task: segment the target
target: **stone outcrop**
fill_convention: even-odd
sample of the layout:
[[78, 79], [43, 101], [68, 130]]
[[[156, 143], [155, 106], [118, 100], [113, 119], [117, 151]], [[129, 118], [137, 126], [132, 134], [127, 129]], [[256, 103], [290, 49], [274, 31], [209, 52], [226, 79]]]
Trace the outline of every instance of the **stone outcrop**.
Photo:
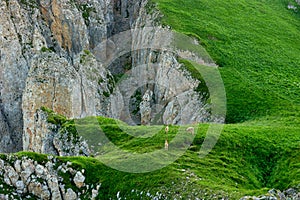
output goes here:
[[31, 126], [32, 128], [28, 130], [29, 135], [24, 135], [24, 145], [27, 146], [28, 150], [33, 151], [39, 153], [56, 155], [63, 156], [89, 156], [91, 153], [89, 149], [88, 144], [81, 138], [73, 133], [69, 132], [66, 128], [62, 128], [60, 124], [49, 123], [48, 118], [50, 114], [45, 111], [38, 109], [34, 114], [34, 119]]
[[31, 145], [40, 145], [37, 142], [31, 143], [36, 139], [35, 126], [36, 110], [44, 106], [50, 108], [56, 112], [72, 118], [76, 118], [94, 115], [106, 115], [104, 106], [99, 101], [104, 98], [103, 92], [107, 90], [108, 84], [104, 83], [98, 84], [98, 79], [105, 79], [111, 75], [98, 65], [94, 58], [87, 52], [81, 55], [82, 63], [78, 65], [78, 71], [64, 58], [59, 58], [55, 53], [43, 53], [37, 57], [33, 58], [25, 89], [23, 95], [23, 105], [22, 105], [24, 121], [23, 148], [25, 150], [32, 150], [38, 152], [37, 149], [32, 149]]
[[288, 190], [282, 191], [274, 189], [269, 190], [267, 194], [258, 196], [246, 196], [241, 198], [240, 200], [296, 200], [300, 199], [300, 192], [298, 189], [294, 188], [289, 188]]
[[[72, 167], [72, 163], [68, 162], [63, 162], [57, 165], [57, 161], [55, 157], [49, 156], [40, 161], [40, 163], [32, 159], [25, 156], [19, 157], [12, 155], [7, 155], [5, 159], [0, 159], [0, 179], [1, 183], [0, 188], [0, 199], [26, 199], [30, 198], [47, 199], [57, 199], [74, 200], [82, 198], [89, 199], [95, 199], [99, 192], [101, 184], [95, 185], [90, 185], [85, 182], [85, 177], [84, 170], [77, 170]], [[66, 185], [73, 182], [75, 183], [75, 188], [67, 188]], [[68, 174], [68, 179], [64, 178], [61, 174]]]
[[[209, 114], [206, 103], [201, 100], [201, 95], [194, 90], [199, 85], [199, 81], [192, 78], [187, 71], [186, 71], [180, 67], [182, 66], [176, 59], [174, 54], [165, 52], [157, 56], [158, 64], [147, 63], [137, 65], [131, 69], [131, 71], [126, 73], [126, 79], [122, 80], [118, 82], [118, 89], [122, 95], [123, 101], [122, 109], [117, 110], [114, 114], [116, 118], [118, 118], [130, 124], [187, 124], [197, 122], [209, 121]], [[132, 120], [133, 111], [129, 109], [131, 107], [130, 103], [138, 105], [138, 113], [142, 116], [135, 121]], [[136, 103], [131, 101], [131, 99], [136, 98], [136, 90], [142, 96], [141, 101]], [[142, 100], [146, 93], [152, 93], [151, 101]], [[118, 96], [112, 96], [112, 102], [118, 102]]]
[[82, 188], [80, 187], [84, 186], [85, 177], [83, 175], [79, 170], [75, 175], [74, 180], [73, 180], [75, 184], [78, 188]]

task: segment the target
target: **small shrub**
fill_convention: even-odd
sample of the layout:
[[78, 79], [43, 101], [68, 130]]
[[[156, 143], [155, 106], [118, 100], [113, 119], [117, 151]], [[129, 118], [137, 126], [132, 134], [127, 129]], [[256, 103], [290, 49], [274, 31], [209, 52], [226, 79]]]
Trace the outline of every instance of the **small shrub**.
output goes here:
[[41, 49], [41, 52], [53, 52], [52, 49], [48, 48], [43, 46]]

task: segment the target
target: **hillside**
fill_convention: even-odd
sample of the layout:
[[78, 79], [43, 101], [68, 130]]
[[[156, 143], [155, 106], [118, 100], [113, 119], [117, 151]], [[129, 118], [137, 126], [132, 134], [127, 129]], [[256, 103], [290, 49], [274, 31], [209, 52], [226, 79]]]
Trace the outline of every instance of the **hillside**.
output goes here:
[[202, 44], [220, 67], [220, 71], [226, 88], [228, 111], [227, 122], [238, 122], [256, 119], [263, 121], [267, 118], [271, 118], [276, 121], [286, 121], [284, 123], [299, 124], [299, 100], [300, 86], [299, 88], [300, 42], [299, 37], [300, 25], [299, 21], [300, 13], [287, 9], [288, 1], [283, 0], [265, 1], [191, 1], [177, 0], [179, 1], [157, 0], [159, 8], [165, 16], [163, 19], [163, 23], [170, 25], [173, 29], [187, 34], [196, 35]]
[[[223, 132], [216, 145], [209, 155], [203, 158], [199, 157], [199, 151], [205, 137], [209, 124], [200, 124], [196, 136], [187, 151], [174, 162], [164, 168], [146, 173], [131, 173], [119, 171], [124, 166], [129, 165], [127, 159], [133, 162], [137, 162], [129, 157], [125, 158], [115, 149], [111, 149], [108, 143], [99, 149], [109, 153], [95, 156], [101, 163], [95, 159], [77, 158], [61, 158], [61, 160], [75, 162], [80, 168], [87, 168], [86, 174], [90, 179], [94, 178], [101, 183], [100, 198], [106, 199], [116, 196], [118, 192], [122, 193], [121, 198], [133, 199], [140, 198], [152, 199], [156, 197], [160, 199], [186, 199], [190, 198], [215, 199], [223, 198], [236, 199], [246, 195], [260, 195], [273, 188], [282, 190], [294, 187], [299, 187], [300, 176], [299, 162], [299, 137], [300, 127], [249, 125], [239, 124], [225, 125]], [[132, 127], [116, 120], [99, 117], [96, 119], [92, 117], [76, 121], [68, 121], [62, 124], [70, 130], [75, 126], [77, 130], [85, 129], [84, 133], [73, 132], [91, 140], [97, 144], [97, 139], [93, 136], [100, 133], [94, 129], [95, 123], [99, 124], [102, 130], [109, 139], [121, 149], [128, 152], [141, 153], [151, 152], [163, 148], [165, 136], [164, 127]], [[127, 133], [150, 133], [154, 130], [160, 130], [155, 136], [147, 138], [134, 138]], [[169, 138], [174, 138], [178, 133], [179, 126], [170, 126]], [[146, 165], [149, 163], [157, 165], [164, 164], [164, 160], [149, 157], [155, 161], [144, 161]], [[55, 118], [57, 115], [49, 114]]]
[[[0, 44], [3, 67], [1, 74], [0, 111], [1, 151], [10, 154], [0, 154], [0, 198], [7, 199], [177, 199], [240, 199], [245, 196], [266, 195], [262, 199], [280, 199], [282, 195], [300, 199], [300, 23], [300, 6], [295, 2], [284, 0], [233, 0], [229, 1], [209, 0], [184, 0], [118, 1], [96, 2], [74, 1], [58, 3], [53, 0], [49, 10], [44, 1], [13, 1], [1, 1], [0, 7], [10, 23], [6, 24], [5, 17], [0, 23], [5, 27], [23, 27], [1, 31], [9, 40]], [[114, 60], [109, 57], [109, 51], [123, 52], [115, 45], [122, 42], [130, 28], [143, 27], [150, 24], [156, 26], [161, 24], [179, 35], [184, 34], [194, 39], [204, 57], [201, 64], [192, 62], [172, 53], [137, 49]], [[224, 83], [227, 101], [227, 112], [224, 126], [216, 124], [223, 119], [205, 119], [210, 111], [206, 109], [214, 99], [207, 97], [207, 93], [214, 94], [203, 82], [203, 76], [198, 72], [208, 67], [218, 70]], [[202, 158], [200, 149], [205, 140], [218, 141], [209, 154]], [[143, 32], [131, 32], [138, 39], [137, 43], [151, 42], [153, 35]], [[145, 71], [141, 69], [135, 74], [133, 69], [152, 62], [160, 63], [158, 69]], [[163, 107], [154, 117], [148, 113], [151, 103]], [[221, 135], [206, 135], [211, 127], [222, 127]], [[129, 111], [119, 112], [121, 99], [128, 102]], [[165, 88], [142, 82], [152, 78]], [[176, 106], [177, 98], [182, 94], [183, 107]], [[195, 129], [194, 135], [185, 133], [188, 126]], [[189, 50], [192, 46], [184, 41], [180, 45]], [[169, 140], [169, 150], [165, 150], [165, 140]], [[169, 96], [167, 90], [173, 91], [177, 95]], [[105, 48], [101, 40], [108, 37]], [[35, 27], [29, 22], [38, 21]], [[29, 36], [31, 32], [35, 32], [33, 39]], [[167, 123], [169, 128], [167, 135], [165, 130]], [[287, 8], [292, 4], [296, 10]], [[122, 33], [121, 37], [110, 37]], [[101, 54], [103, 47], [106, 55]], [[107, 56], [103, 62], [101, 56]], [[158, 32], [164, 30], [159, 26]], [[56, 30], [64, 27], [63, 31]]]

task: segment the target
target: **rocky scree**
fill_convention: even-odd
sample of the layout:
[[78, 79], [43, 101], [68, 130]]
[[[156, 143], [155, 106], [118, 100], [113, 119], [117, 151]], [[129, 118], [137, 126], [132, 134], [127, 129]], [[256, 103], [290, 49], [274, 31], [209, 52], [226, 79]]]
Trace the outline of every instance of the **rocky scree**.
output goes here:
[[0, 199], [33, 199], [37, 198], [42, 199], [64, 199], [68, 200], [85, 199], [95, 199], [101, 189], [101, 183], [94, 185], [90, 185], [85, 182], [85, 171], [76, 169], [73, 167], [71, 162], [63, 162], [52, 156], [39, 155], [39, 159], [32, 159], [26, 156], [6, 155], [1, 155], [0, 164]]

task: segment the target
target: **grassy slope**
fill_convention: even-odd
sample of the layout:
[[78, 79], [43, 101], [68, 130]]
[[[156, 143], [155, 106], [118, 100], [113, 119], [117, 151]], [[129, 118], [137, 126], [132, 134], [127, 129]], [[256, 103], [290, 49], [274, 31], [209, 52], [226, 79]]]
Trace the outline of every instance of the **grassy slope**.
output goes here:
[[[243, 124], [227, 125], [213, 153], [209, 156], [224, 154], [226, 159], [241, 159], [245, 162], [240, 167], [239, 163], [234, 163], [236, 170], [228, 171], [225, 185], [230, 185], [230, 181], [235, 180], [232, 175], [236, 173], [247, 172], [243, 175], [248, 180], [240, 185], [243, 189], [251, 187], [258, 188], [265, 186], [270, 187], [277, 187], [283, 189], [300, 183], [299, 149], [300, 143], [300, 132], [299, 128], [300, 120], [300, 84], [300, 21], [299, 14], [286, 9], [288, 1], [282, 0], [249, 1], [241, 0], [222, 1], [216, 0], [155, 0], [164, 15], [163, 23], [171, 26], [174, 30], [188, 34], [197, 36], [206, 49], [221, 68], [220, 69], [227, 93], [228, 107], [227, 122], [244, 122]], [[219, 180], [214, 181], [213, 176], [222, 176], [221, 171], [216, 172], [212, 170], [209, 174], [210, 178], [214, 183], [209, 186], [213, 187]], [[211, 168], [218, 168], [218, 163]], [[198, 161], [199, 167], [203, 161]], [[218, 162], [218, 157], [213, 160]], [[224, 141], [228, 145], [222, 145]]]
[[242, 0], [221, 1], [217, 0], [156, 0], [159, 4], [159, 8], [165, 16], [163, 22], [179, 32], [196, 34], [201, 39], [201, 43], [207, 50], [221, 68], [220, 70], [226, 87], [228, 102], [228, 111], [227, 122], [238, 122], [246, 120], [268, 116], [274, 116], [277, 120], [281, 117], [289, 117], [288, 120], [298, 118], [296, 122], [299, 122], [299, 107], [300, 101], [299, 97], [300, 89], [299, 81], [300, 73], [300, 41], [299, 37], [300, 33], [300, 15], [286, 9], [288, 1], [282, 0], [266, 0], [262, 1], [254, 0], [250, 1]]
[[[203, 159], [199, 158], [198, 153], [205, 136], [209, 124], [201, 124], [197, 135], [188, 151], [176, 161], [167, 167], [149, 173], [137, 174], [123, 172], [109, 168], [96, 159], [81, 157], [60, 157], [61, 160], [72, 161], [75, 166], [86, 169], [87, 181], [91, 183], [101, 183], [99, 199], [115, 198], [119, 190], [122, 197], [126, 196], [129, 199], [136, 199], [145, 198], [148, 191], [153, 195], [160, 192], [172, 198], [181, 196], [185, 198], [201, 197], [205, 199], [211, 199], [221, 196], [228, 196], [232, 199], [237, 199], [244, 195], [264, 193], [268, 188], [273, 187], [282, 189], [297, 185], [300, 181], [299, 154], [300, 147], [299, 143], [300, 139], [299, 135], [300, 127], [261, 126], [234, 124], [226, 126], [217, 144], [210, 154]], [[97, 141], [95, 130], [95, 120], [100, 126], [110, 140], [124, 150], [143, 153], [163, 148], [165, 135], [164, 131], [155, 126], [151, 128], [143, 126], [135, 127], [128, 126], [121, 122], [117, 123], [114, 119], [88, 117], [77, 122], [77, 130], [86, 130], [78, 134]], [[70, 131], [74, 130], [74, 121], [65, 120], [51, 112], [50, 121], [68, 128]], [[138, 138], [127, 135], [123, 130], [133, 133], [151, 132], [156, 128], [160, 130], [154, 137], [146, 138]], [[169, 138], [175, 137], [178, 126], [170, 126]], [[120, 154], [109, 157], [114, 162], [119, 162]]]

